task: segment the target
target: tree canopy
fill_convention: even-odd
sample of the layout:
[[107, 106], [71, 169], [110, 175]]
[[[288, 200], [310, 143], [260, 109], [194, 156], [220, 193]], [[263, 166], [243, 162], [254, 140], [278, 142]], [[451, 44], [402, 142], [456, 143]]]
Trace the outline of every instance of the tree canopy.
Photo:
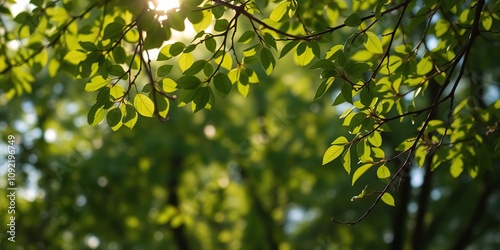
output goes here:
[[[486, 249], [499, 245], [500, 219], [493, 208], [499, 205], [500, 115], [500, 89], [499, 82], [500, 5], [497, 1], [383, 0], [352, 1], [238, 0], [181, 0], [175, 8], [160, 8], [168, 1], [108, 0], [102, 1], [32, 0], [20, 11], [14, 10], [14, 0], [3, 0], [0, 6], [0, 99], [2, 105], [0, 130], [19, 139], [19, 186], [38, 194], [19, 202], [19, 242], [34, 239], [32, 249], [70, 248], [75, 245], [115, 249], [172, 246], [182, 249], [252, 249], [258, 247], [273, 249], [339, 249], [389, 245], [394, 249], [451, 248], [460, 249], [469, 246]], [[342, 224], [357, 225], [355, 230]], [[374, 224], [384, 230], [373, 231]]]

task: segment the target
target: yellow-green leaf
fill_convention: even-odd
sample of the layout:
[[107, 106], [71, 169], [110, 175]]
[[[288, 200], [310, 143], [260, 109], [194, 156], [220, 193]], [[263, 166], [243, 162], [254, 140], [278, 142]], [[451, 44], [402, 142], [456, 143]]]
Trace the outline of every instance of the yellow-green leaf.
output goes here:
[[324, 154], [322, 164], [324, 165], [334, 160], [339, 156], [341, 155], [344, 149], [344, 146], [342, 145], [333, 145], [329, 147]]
[[110, 80], [109, 79], [105, 79], [103, 76], [99, 75], [94, 77], [85, 85], [85, 91], [92, 92], [100, 89], [108, 84]]
[[314, 57], [314, 53], [313, 52], [312, 47], [309, 46], [307, 42], [304, 42], [298, 45], [296, 53], [294, 55], [295, 62], [300, 66], [304, 66], [310, 63]]
[[71, 50], [73, 51], [69, 51], [64, 57], [63, 60], [73, 65], [78, 65], [81, 61], [85, 60], [87, 56], [84, 52], [76, 50]]
[[183, 72], [190, 68], [191, 66], [194, 62], [194, 58], [192, 54], [190, 53], [183, 53], [179, 58], [178, 64], [180, 68]]
[[249, 89], [249, 85], [247, 84], [245, 85], [239, 82], [238, 83], [237, 88], [239, 93], [245, 97], [248, 95]]
[[356, 170], [353, 175], [352, 181], [352, 185], [354, 185], [357, 180], [369, 169], [374, 165], [372, 163], [368, 163], [368, 164], [363, 165], [357, 169]]
[[428, 73], [432, 70], [433, 66], [432, 59], [428, 56], [426, 55], [418, 62], [416, 71], [418, 75], [424, 75]]
[[164, 92], [169, 93], [173, 92], [177, 90], [177, 83], [173, 80], [170, 78], [164, 78], [162, 81], [162, 85], [161, 85]]
[[213, 15], [208, 11], [202, 11], [203, 18], [202, 18], [200, 22], [196, 23], [193, 23], [193, 27], [197, 33], [204, 30], [208, 28], [210, 25], [211, 24]]
[[380, 166], [377, 170], [377, 177], [380, 179], [385, 179], [389, 177], [390, 177], [390, 172], [389, 168], [384, 165]]
[[485, 30], [490, 30], [493, 22], [493, 20], [491, 16], [491, 15], [488, 14], [490, 13], [486, 13], [483, 18], [481, 23]]
[[350, 175], [351, 169], [351, 161], [350, 148], [348, 148], [344, 153], [343, 157], [342, 158], [342, 163], [344, 168], [348, 174], [349, 175]]
[[380, 132], [376, 131], [373, 132], [373, 133], [368, 136], [368, 140], [372, 145], [376, 147], [380, 147], [382, 144], [382, 138]]
[[453, 177], [456, 178], [463, 172], [464, 166], [463, 160], [459, 157], [457, 157], [453, 159], [450, 167], [450, 172]]
[[123, 117], [122, 121], [125, 126], [131, 129], [134, 127], [138, 119], [137, 111], [136, 110], [132, 105], [128, 104], [126, 105], [121, 107], [122, 113], [124, 114]]
[[147, 96], [141, 93], [140, 93], [135, 96], [134, 101], [134, 105], [138, 113], [146, 117], [153, 117], [154, 111], [154, 104], [152, 100]]
[[367, 40], [364, 44], [365, 48], [370, 52], [374, 54], [383, 54], [383, 49], [381, 41], [375, 33], [368, 31], [367, 33], [366, 31], [367, 39]]
[[286, 13], [289, 5], [289, 3], [288, 1], [284, 1], [275, 6], [275, 7], [271, 13], [270, 15], [270, 19], [277, 22], [281, 20]]
[[386, 192], [386, 193], [383, 194], [381, 198], [383, 202], [387, 204], [387, 205], [394, 206], [395, 206], [395, 201], [392, 195], [391, 194]]
[[[221, 67], [227, 69], [227, 70], [231, 70], [232, 68], [232, 60], [231, 56], [228, 52], [224, 52], [224, 55], [221, 55], [215, 58], [214, 60], [216, 64], [221, 64]], [[222, 64], [221, 62], [222, 60]]]

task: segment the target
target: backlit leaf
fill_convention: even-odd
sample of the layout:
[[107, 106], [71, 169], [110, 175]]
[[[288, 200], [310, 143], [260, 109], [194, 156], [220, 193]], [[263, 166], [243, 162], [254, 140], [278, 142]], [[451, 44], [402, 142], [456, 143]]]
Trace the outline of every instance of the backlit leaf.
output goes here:
[[352, 180], [352, 185], [354, 185], [357, 180], [368, 170], [374, 165], [372, 163], [368, 163], [363, 165], [357, 169], [356, 170], [353, 175]]
[[381, 200], [386, 204], [390, 206], [395, 206], [395, 201], [392, 195], [391, 194], [386, 192], [382, 195]]
[[138, 113], [146, 117], [153, 117], [155, 108], [153, 101], [147, 96], [145, 94], [139, 93], [134, 97], [134, 105]]

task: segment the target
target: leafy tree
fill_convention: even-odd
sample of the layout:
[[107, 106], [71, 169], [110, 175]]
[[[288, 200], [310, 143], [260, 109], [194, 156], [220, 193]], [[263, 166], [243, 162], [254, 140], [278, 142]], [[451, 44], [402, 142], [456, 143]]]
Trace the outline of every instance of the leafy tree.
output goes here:
[[[84, 101], [91, 95], [93, 105], [87, 111], [87, 123], [95, 127], [104, 121], [114, 132], [125, 126], [158, 136], [162, 134], [137, 123], [139, 116], [178, 120], [196, 120], [170, 106], [189, 106], [194, 114], [206, 108], [223, 120], [222, 109], [250, 112], [258, 119], [267, 118], [264, 96], [273, 95], [278, 100], [280, 92], [267, 85], [270, 94], [258, 90], [276, 77], [279, 66], [291, 72], [298, 70], [285, 62], [309, 69], [312, 77], [320, 82], [310, 100], [323, 105], [326, 101], [332, 104], [343, 124], [321, 127], [321, 132], [308, 132], [308, 127], [303, 125], [288, 138], [301, 138], [297, 131], [304, 131], [304, 144], [315, 145], [307, 133], [314, 133], [313, 138], [330, 136], [331, 144], [322, 154], [322, 163], [342, 167], [352, 178], [350, 182], [358, 192], [351, 200], [362, 204], [372, 195], [369, 206], [357, 210], [359, 217], [345, 221], [343, 216], [331, 215], [334, 224], [356, 224], [366, 218], [380, 201], [392, 206], [399, 204], [396, 215], [405, 219], [410, 198], [410, 171], [423, 171], [423, 180], [417, 200], [411, 247], [420, 250], [432, 237], [425, 220], [432, 190], [432, 179], [442, 180], [447, 178], [433, 173], [445, 168], [456, 181], [444, 181], [454, 187], [467, 178], [480, 179], [476, 206], [460, 238], [454, 244], [457, 249], [466, 245], [479, 221], [479, 214], [487, 209], [489, 199], [498, 189], [495, 179], [498, 173], [500, 105], [497, 67], [500, 4], [495, 1], [338, 1], [261, 1], [181, 0], [178, 9], [158, 10], [159, 2], [135, 1], [52, 1], [32, 0], [28, 10], [12, 16], [9, 6], [15, 1], [4, 1], [0, 7], [2, 28], [0, 48], [1, 102], [12, 106], [27, 96], [34, 101], [50, 99], [51, 91], [32, 93], [41, 82], [81, 80], [84, 91], [95, 93], [72, 97]], [[176, 179], [184, 175], [174, 167], [187, 165], [188, 157], [179, 151], [193, 151], [198, 146], [187, 142], [177, 147], [176, 141], [190, 140], [188, 136], [169, 133], [168, 145], [157, 142], [147, 146], [169, 148], [167, 168], [153, 173], [174, 177], [157, 180], [180, 192], [156, 197], [169, 197], [160, 221], [172, 224], [172, 236], [180, 250], [189, 245], [180, 225], [191, 227], [191, 234], [201, 237], [188, 221], [196, 217], [183, 216], [175, 211], [192, 191], [188, 185], [178, 186]], [[280, 197], [260, 196], [267, 191], [286, 187], [299, 177], [293, 172], [279, 176], [278, 168], [270, 167], [270, 173], [241, 166], [242, 179], [274, 177], [277, 182], [261, 187], [249, 180], [243, 190], [233, 186], [232, 194], [239, 195], [245, 190], [256, 216], [278, 223], [249, 225], [254, 228], [267, 228], [267, 246], [275, 250], [283, 241], [278, 232], [280, 216], [270, 217], [269, 202], [278, 208], [285, 205], [273, 201]], [[289, 153], [288, 157], [279, 156], [279, 150], [257, 155], [269, 159], [265, 164], [279, 164], [300, 154], [299, 150], [281, 145], [279, 149]], [[136, 229], [146, 214], [131, 214], [125, 206], [119, 213], [128, 227]], [[394, 222], [392, 248], [401, 248], [405, 224]], [[219, 121], [214, 128], [230, 132], [241, 117], [228, 115], [229, 124]], [[238, 92], [245, 97], [256, 95], [243, 107], [231, 100], [232, 92]], [[320, 179], [325, 169], [304, 172], [304, 179]], [[199, 154], [200, 161], [231, 161], [224, 157]], [[129, 158], [144, 168], [153, 163], [144, 163], [139, 156], [146, 152], [138, 151]], [[223, 212], [225, 198], [214, 199], [214, 210]], [[132, 240], [146, 237], [148, 231], [126, 235]], [[223, 229], [219, 235], [209, 237], [223, 242], [228, 236]], [[265, 236], [243, 235], [244, 243]], [[296, 83], [285, 85], [296, 89], [295, 84], [317, 84], [282, 78]], [[263, 131], [259, 140], [267, 141], [268, 132]], [[237, 159], [238, 166], [249, 164], [243, 159]], [[176, 130], [188, 127], [184, 122], [177, 125]], [[245, 129], [265, 129], [256, 124]], [[188, 40], [180, 38], [181, 33], [190, 35]], [[159, 153], [151, 159], [159, 159], [165, 154]], [[227, 133], [230, 138], [242, 131]], [[313, 201], [319, 205], [326, 202], [322, 199]], [[44, 111], [45, 117], [52, 111], [50, 107]], [[341, 123], [331, 116], [331, 124]], [[229, 143], [236, 144], [244, 140], [240, 138]], [[105, 145], [106, 150], [113, 150], [113, 146]], [[70, 193], [65, 197], [74, 197], [77, 193]], [[120, 171], [111, 166], [109, 171]], [[303, 92], [307, 96], [309, 85]], [[137, 203], [146, 204], [138, 198]], [[190, 243], [197, 246], [205, 243]], [[98, 164], [90, 160], [87, 164]]]

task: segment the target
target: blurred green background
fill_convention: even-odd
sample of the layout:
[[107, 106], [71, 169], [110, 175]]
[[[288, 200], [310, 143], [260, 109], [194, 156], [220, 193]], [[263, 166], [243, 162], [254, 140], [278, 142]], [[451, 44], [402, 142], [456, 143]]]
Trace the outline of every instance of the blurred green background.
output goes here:
[[[331, 223], [331, 218], [341, 221], [357, 219], [371, 204], [375, 196], [352, 202], [351, 197], [358, 194], [369, 182], [369, 190], [381, 189], [384, 185], [371, 174], [364, 175], [354, 187], [342, 166], [333, 164], [321, 166], [321, 158], [328, 145], [336, 136], [347, 133], [340, 123], [338, 109], [330, 106], [333, 97], [311, 102], [319, 80], [314, 71], [298, 70], [287, 63], [279, 64], [273, 77], [261, 76], [264, 81], [253, 87], [246, 100], [237, 92], [217, 101], [216, 107], [193, 115], [188, 108], [172, 108], [169, 121], [163, 122], [156, 119], [141, 119], [133, 130], [124, 128], [112, 133], [107, 125], [88, 127], [85, 116], [95, 96], [82, 93], [83, 84], [62, 76], [56, 80], [41, 76], [34, 85], [32, 94], [10, 102], [1, 111], [2, 148], [6, 148], [8, 134], [15, 135], [17, 141], [16, 168], [18, 191], [16, 213], [16, 243], [7, 242], [5, 230], [1, 232], [2, 249], [389, 249], [395, 238], [408, 244], [417, 207], [416, 198], [423, 175], [415, 168], [399, 187], [408, 187], [396, 193], [396, 208], [380, 203], [367, 218], [355, 227]], [[454, 244], [460, 231], [466, 227], [483, 186], [480, 181], [473, 182], [467, 177], [453, 179], [444, 167], [434, 174], [431, 202], [425, 220], [428, 226], [426, 240], [430, 249], [445, 249]], [[493, 249], [500, 244], [499, 193], [493, 193], [482, 216], [477, 220], [471, 249]], [[0, 185], [5, 191], [7, 177], [2, 166]], [[8, 200], [2, 194], [0, 211], [7, 212]], [[406, 193], [411, 200], [402, 204], [399, 197]], [[0, 218], [2, 225], [9, 223], [6, 214]], [[398, 130], [405, 134], [403, 123]], [[8, 153], [3, 149], [2, 158]]]

